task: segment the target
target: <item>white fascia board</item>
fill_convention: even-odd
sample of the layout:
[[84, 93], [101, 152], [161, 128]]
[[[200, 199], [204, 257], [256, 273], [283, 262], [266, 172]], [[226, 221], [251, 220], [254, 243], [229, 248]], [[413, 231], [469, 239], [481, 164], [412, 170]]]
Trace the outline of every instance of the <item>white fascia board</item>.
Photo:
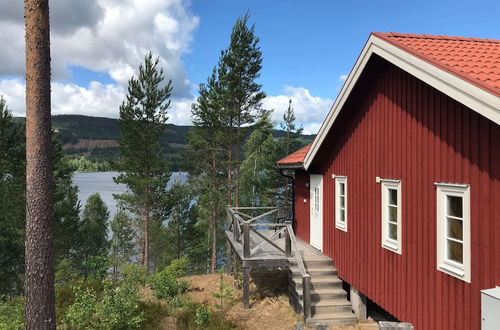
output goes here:
[[356, 62], [320, 129], [312, 145], [304, 159], [304, 167], [307, 171], [323, 142], [356, 83], [373, 53], [378, 55], [412, 75], [461, 103], [492, 121], [500, 125], [500, 98], [477, 86], [407, 52], [373, 35], [371, 35]]

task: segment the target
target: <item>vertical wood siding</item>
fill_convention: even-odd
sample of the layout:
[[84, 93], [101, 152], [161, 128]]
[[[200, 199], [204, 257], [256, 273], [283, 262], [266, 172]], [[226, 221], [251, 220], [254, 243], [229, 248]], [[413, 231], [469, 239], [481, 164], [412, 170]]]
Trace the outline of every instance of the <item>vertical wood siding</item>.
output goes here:
[[[375, 56], [370, 62], [320, 150], [310, 173], [324, 174], [324, 252], [333, 259], [341, 277], [399, 319], [413, 323], [417, 329], [480, 329], [480, 290], [500, 285], [500, 126], [487, 119], [382, 59]], [[470, 183], [471, 209], [471, 284], [436, 270], [436, 188], [433, 182]], [[375, 182], [376, 176], [402, 180], [402, 256], [381, 247], [381, 186]], [[331, 174], [348, 176], [348, 233], [335, 228], [334, 184]], [[308, 240], [309, 230], [300, 226], [309, 221], [308, 206], [301, 209], [303, 201], [301, 189], [297, 189], [297, 211], [299, 236]]]
[[309, 244], [310, 238], [310, 208], [309, 204], [310, 194], [308, 185], [309, 183], [309, 176], [306, 172], [302, 171], [296, 171], [295, 176], [295, 206], [296, 230], [296, 235], [303, 240]]

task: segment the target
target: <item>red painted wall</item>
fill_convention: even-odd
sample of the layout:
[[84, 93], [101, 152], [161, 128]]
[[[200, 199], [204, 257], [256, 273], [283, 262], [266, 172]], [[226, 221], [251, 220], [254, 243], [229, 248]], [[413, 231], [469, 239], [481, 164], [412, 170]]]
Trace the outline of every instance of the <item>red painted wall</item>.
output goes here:
[[295, 171], [295, 211], [296, 225], [295, 232], [297, 236], [309, 244], [310, 237], [309, 222], [310, 216], [309, 201], [310, 197], [309, 186], [309, 175], [304, 171]]
[[[371, 60], [326, 139], [310, 172], [324, 174], [324, 252], [333, 259], [341, 277], [399, 319], [413, 323], [417, 329], [480, 329], [480, 290], [500, 285], [500, 126], [464, 106], [382, 59], [377, 56]], [[471, 284], [436, 270], [436, 190], [434, 182], [470, 183], [471, 209]], [[374, 181], [377, 176], [402, 180], [402, 255], [396, 254], [381, 247], [381, 186]], [[334, 181], [331, 174], [348, 176], [348, 233], [334, 227]]]

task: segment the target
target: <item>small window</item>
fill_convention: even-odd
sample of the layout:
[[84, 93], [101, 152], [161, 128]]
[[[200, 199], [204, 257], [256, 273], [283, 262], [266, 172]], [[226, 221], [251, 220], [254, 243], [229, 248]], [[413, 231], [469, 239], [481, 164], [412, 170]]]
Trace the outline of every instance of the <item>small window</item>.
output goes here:
[[397, 180], [388, 180], [380, 179], [382, 188], [381, 194], [382, 198], [382, 246], [387, 249], [400, 254], [402, 253], [401, 244], [402, 223], [401, 210], [401, 182]]
[[314, 199], [315, 197], [314, 201], [314, 205], [315, 211], [319, 212], [319, 203], [320, 195], [319, 197], [320, 192], [319, 191], [319, 187], [315, 187], [314, 192], [315, 190]]
[[450, 275], [461, 279], [470, 283], [470, 201], [469, 186], [461, 184], [452, 184], [436, 183], [437, 189], [437, 265], [438, 269]]
[[335, 222], [336, 228], [341, 229], [339, 230], [347, 231], [347, 178], [344, 176], [335, 176], [335, 207], [336, 211]]

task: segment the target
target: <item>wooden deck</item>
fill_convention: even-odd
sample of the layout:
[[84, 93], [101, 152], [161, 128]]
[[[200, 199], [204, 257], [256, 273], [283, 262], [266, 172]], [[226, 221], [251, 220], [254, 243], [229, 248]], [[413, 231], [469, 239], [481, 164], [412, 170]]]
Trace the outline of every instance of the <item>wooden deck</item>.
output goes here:
[[[235, 241], [233, 232], [229, 231], [226, 231], [226, 238], [236, 256], [241, 262], [243, 267], [273, 267], [288, 268], [289, 264], [289, 260], [286, 256], [285, 252], [285, 236], [283, 233], [280, 238], [273, 239], [273, 243], [279, 248], [274, 247], [272, 244], [262, 244], [265, 241], [262, 237], [254, 233], [250, 234], [250, 249], [253, 249], [261, 243], [262, 245], [259, 249], [252, 253], [250, 258], [245, 258], [244, 255], [242, 242]], [[326, 256], [310, 245], [302, 240], [298, 238], [296, 240], [298, 249], [302, 255], [302, 259], [306, 261], [312, 261], [323, 260]], [[274, 230], [258, 230], [259, 233], [268, 238], [272, 237], [275, 232]]]

